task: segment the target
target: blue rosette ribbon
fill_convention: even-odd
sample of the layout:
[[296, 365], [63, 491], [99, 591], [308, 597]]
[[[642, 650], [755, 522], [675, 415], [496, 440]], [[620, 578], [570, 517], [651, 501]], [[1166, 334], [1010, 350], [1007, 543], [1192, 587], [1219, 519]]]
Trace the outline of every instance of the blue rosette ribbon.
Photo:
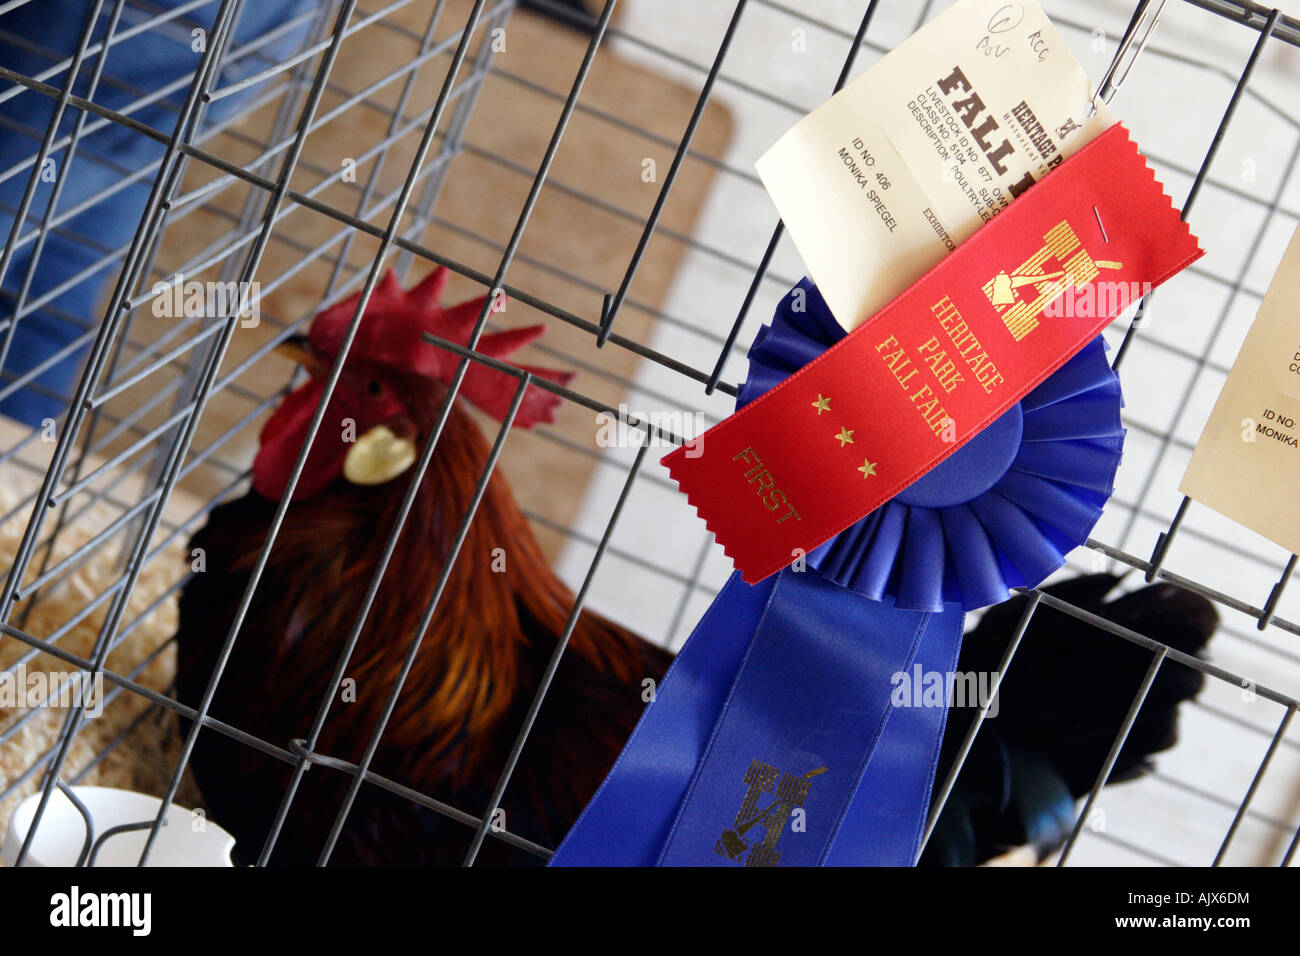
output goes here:
[[[914, 675], [938, 672], [950, 687], [963, 633], [964, 612], [1006, 600], [1012, 588], [1035, 586], [1063, 565], [1067, 554], [1086, 540], [1111, 492], [1123, 445], [1120, 386], [1099, 336], [982, 432], [889, 502], [777, 574], [751, 586], [733, 574], [679, 653], [610, 773], [553, 858], [552, 865], [913, 865], [920, 847], [948, 707], [895, 704], [894, 689]], [[814, 285], [806, 278], [786, 296], [749, 351], [750, 370], [738, 398], [738, 408], [758, 397], [845, 337]]]

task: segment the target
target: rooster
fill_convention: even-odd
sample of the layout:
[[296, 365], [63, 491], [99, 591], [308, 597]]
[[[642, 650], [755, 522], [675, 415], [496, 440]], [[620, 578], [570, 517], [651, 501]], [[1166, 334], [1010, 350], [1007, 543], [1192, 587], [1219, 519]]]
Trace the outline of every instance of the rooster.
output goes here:
[[[483, 298], [444, 309], [440, 302], [448, 274], [441, 267], [407, 292], [389, 271], [374, 290], [209, 710], [211, 716], [283, 748], [306, 736], [324, 696], [334, 699], [314, 751], [357, 763], [378, 722], [489, 455], [488, 444], [460, 399], [500, 419], [506, 415], [518, 380], [475, 362], [468, 368], [339, 688], [328, 686], [406, 491], [408, 473], [433, 429], [459, 357], [421, 341], [425, 330], [464, 344], [481, 310]], [[570, 590], [551, 572], [504, 479], [492, 475], [370, 767], [372, 771], [477, 816], [488, 814], [490, 797], [575, 600]], [[640, 715], [644, 682], [661, 678], [671, 655], [593, 612], [582, 612], [493, 823], [542, 846], [556, 847], [606, 774]], [[194, 707], [205, 691], [359, 298], [354, 296], [316, 315], [307, 334], [281, 347], [307, 371], [306, 382], [285, 397], [261, 430], [249, 493], [216, 508], [191, 542], [207, 566], [187, 583], [179, 601], [177, 696]], [[291, 766], [215, 730], [199, 734], [191, 764], [212, 819], [235, 835], [238, 862], [257, 860], [290, 780]], [[473, 834], [465, 824], [367, 783], [349, 812], [329, 862], [343, 865], [460, 864]], [[303, 865], [318, 862], [351, 775], [322, 765], [306, 772], [270, 858], [272, 864]], [[526, 392], [513, 424], [523, 428], [553, 420], [559, 396], [532, 386]], [[482, 336], [477, 350], [501, 358], [544, 331], [537, 326]], [[485, 863], [542, 862], [536, 856], [489, 837], [478, 858]], [[535, 376], [564, 384], [571, 374], [525, 366]]]

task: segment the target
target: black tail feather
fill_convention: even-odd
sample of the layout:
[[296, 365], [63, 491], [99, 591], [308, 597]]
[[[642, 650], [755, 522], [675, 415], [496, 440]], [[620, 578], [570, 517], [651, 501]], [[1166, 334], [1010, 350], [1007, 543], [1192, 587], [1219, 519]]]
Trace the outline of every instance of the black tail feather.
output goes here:
[[[1072, 801], [1090, 791], [1152, 661], [1152, 650], [1061, 610], [1040, 604], [1001, 683], [995, 716], [979, 732], [1002, 741], [1000, 748], [974, 747], [944, 813], [960, 815], [963, 824], [938, 826], [923, 863], [972, 858], [979, 862], [1016, 843], [1032, 842], [1044, 853], [1063, 842], [1073, 821]], [[1122, 578], [1109, 574], [1093, 574], [1051, 585], [1044, 591], [1090, 613], [1188, 655], [1199, 656], [1218, 624], [1218, 615], [1210, 601], [1170, 584], [1158, 584], [1105, 600]], [[1178, 705], [1199, 693], [1204, 677], [1198, 670], [1165, 658], [1107, 780], [1109, 784], [1134, 779], [1150, 769], [1150, 756], [1176, 743]], [[1019, 597], [990, 609], [965, 639], [958, 667], [963, 673], [996, 671], [1028, 601]], [[975, 714], [973, 707], [952, 708], [941, 759], [940, 779], [948, 770]], [[943, 846], [946, 840], [974, 827], [975, 848]], [[980, 766], [992, 760], [1000, 767]]]

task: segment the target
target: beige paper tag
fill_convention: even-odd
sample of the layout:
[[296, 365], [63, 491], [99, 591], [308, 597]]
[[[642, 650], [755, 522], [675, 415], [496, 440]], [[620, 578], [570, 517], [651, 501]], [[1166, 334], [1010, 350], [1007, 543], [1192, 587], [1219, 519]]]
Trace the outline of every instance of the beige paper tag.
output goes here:
[[1185, 494], [1295, 553], [1300, 552], [1300, 510], [1294, 506], [1296, 490], [1300, 485], [1300, 308], [1300, 227], [1291, 240], [1197, 444], [1179, 489]]
[[1092, 90], [1084, 72], [1035, 0], [960, 0], [795, 125], [755, 165], [812, 277], [839, 323], [851, 330], [892, 300], [1050, 169], [1115, 122], [1104, 104], [1089, 118]]

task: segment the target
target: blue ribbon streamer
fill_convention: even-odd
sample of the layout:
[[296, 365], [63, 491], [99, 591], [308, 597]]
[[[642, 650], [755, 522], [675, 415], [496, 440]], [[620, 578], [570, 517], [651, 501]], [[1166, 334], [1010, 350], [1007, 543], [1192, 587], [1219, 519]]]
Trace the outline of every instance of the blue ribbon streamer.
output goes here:
[[[919, 613], [866, 602], [815, 574], [781, 571], [727, 701], [658, 861], [660, 865], [727, 865], [742, 857], [748, 865], [825, 865], [834, 847], [843, 847], [838, 863], [859, 862], [861, 848], [872, 847], [866, 861], [904, 865], [914, 861], [924, 819], [911, 811], [926, 804], [945, 709], [914, 708], [923, 721], [895, 721], [891, 698], [892, 676], [938, 659], [951, 667], [961, 636], [961, 613], [941, 614]], [[749, 812], [743, 808], [750, 789], [745, 780], [755, 766], [779, 769]], [[911, 746], [918, 732], [933, 731], [937, 717], [939, 731], [931, 754], [916, 753]], [[791, 807], [782, 812], [781, 783], [790, 788]], [[799, 815], [784, 835], [792, 809]], [[841, 840], [846, 826], [854, 838]], [[846, 632], [861, 639], [846, 641]], [[712, 856], [700, 854], [712, 845]]]
[[[752, 587], [733, 574], [681, 650], [612, 770], [552, 860], [552, 865], [912, 865], [917, 858], [948, 707], [897, 704], [893, 692], [918, 674], [952, 676], [960, 648], [964, 611], [1006, 599], [1012, 587], [1033, 586], [1061, 566], [1069, 550], [1084, 542], [1110, 492], [1123, 440], [1120, 389], [1099, 338], [967, 445], [883, 507], [807, 555], [807, 570], [788, 569]], [[750, 350], [750, 371], [737, 405], [753, 400], [844, 336], [814, 286], [805, 279], [785, 298]]]

